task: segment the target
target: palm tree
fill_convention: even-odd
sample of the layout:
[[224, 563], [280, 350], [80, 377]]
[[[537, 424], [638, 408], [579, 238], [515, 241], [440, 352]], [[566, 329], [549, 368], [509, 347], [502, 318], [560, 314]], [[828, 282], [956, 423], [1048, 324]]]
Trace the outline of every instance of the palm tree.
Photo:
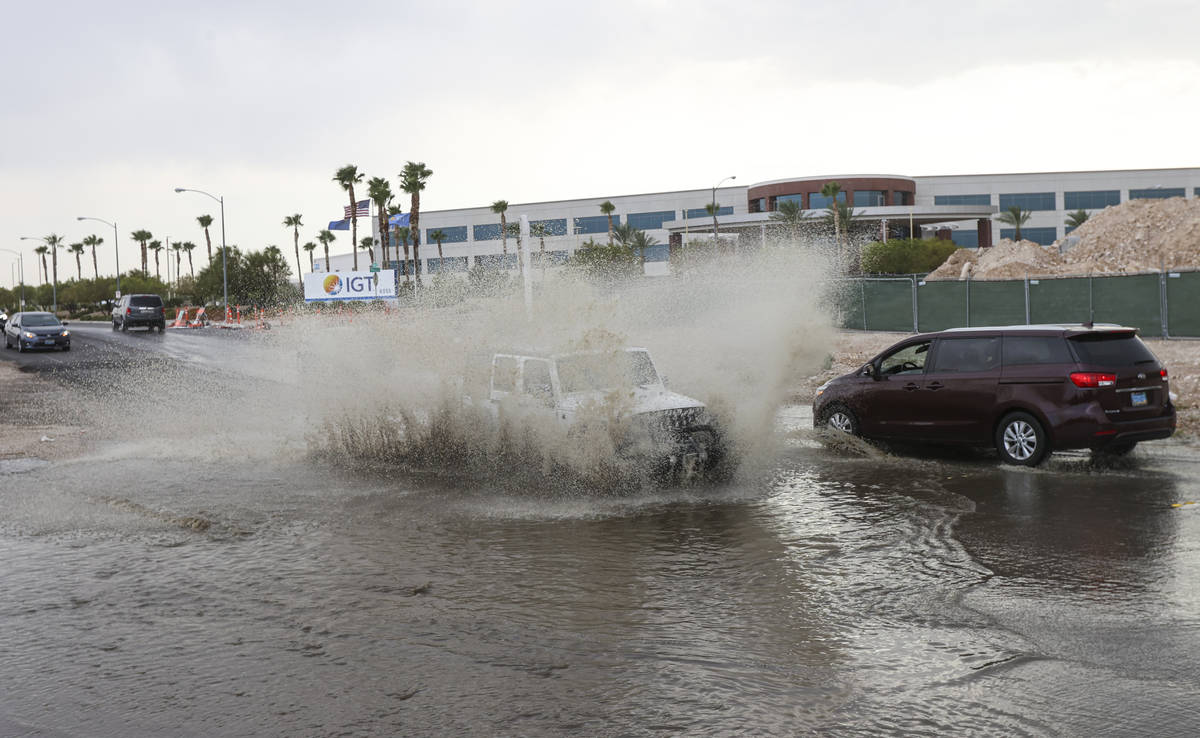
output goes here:
[[370, 236], [365, 236], [360, 242], [360, 246], [363, 250], [367, 250], [370, 258], [371, 263], [374, 263], [374, 253], [373, 248], [376, 240]]
[[57, 281], [57, 250], [62, 246], [63, 238], [55, 234], [51, 234], [43, 239], [45, 243], [49, 248], [51, 256], [51, 261], [53, 281], [56, 285]]
[[183, 243], [176, 241], [169, 246], [174, 253], [176, 262], [176, 284], [178, 284], [180, 277], [180, 269]]
[[603, 214], [607, 215], [608, 223], [608, 239], [610, 248], [613, 244], [614, 232], [613, 213], [616, 209], [614, 204], [607, 200], [600, 204], [599, 208]]
[[103, 243], [103, 239], [94, 234], [84, 237], [83, 242], [84, 245], [90, 247], [91, 253], [93, 259], [94, 275], [97, 280], [98, 278], [98, 269], [96, 251], [96, 247]]
[[630, 241], [629, 246], [638, 252], [642, 263], [645, 264], [645, 252], [647, 248], [657, 245], [657, 239], [648, 235], [644, 230], [637, 230]]
[[[821, 189], [821, 194], [831, 200], [831, 205], [836, 205], [841, 189], [840, 183], [835, 181], [825, 182]], [[841, 227], [840, 214], [836, 208], [830, 208], [834, 218], [835, 241], [836, 239], [840, 252], [841, 240]]]
[[[705, 211], [713, 218], [714, 232], [714, 246], [719, 242], [719, 229], [717, 216], [720, 210], [720, 204], [715, 202], [711, 202], [705, 205]], [[610, 244], [611, 242], [611, 231], [610, 233]]]
[[351, 240], [354, 272], [358, 270], [357, 250], [353, 247], [357, 242], [357, 210], [354, 189], [354, 185], [363, 181], [363, 175], [359, 173], [355, 165], [348, 164], [338, 169], [333, 178], [337, 182], [348, 192], [349, 196], [352, 229]]
[[805, 217], [800, 202], [793, 200], [784, 200], [777, 202], [775, 211], [769, 215], [769, 219], [783, 225], [787, 231], [789, 236], [794, 239], [798, 235], [800, 227]]
[[419, 274], [420, 266], [419, 248], [420, 244], [419, 216], [420, 206], [420, 193], [426, 186], [426, 182], [433, 172], [425, 166], [423, 162], [408, 161], [400, 175], [400, 188], [411, 196], [410, 213], [410, 221], [409, 225], [413, 246], [414, 271], [419, 276], [415, 285], [420, 286]]
[[160, 268], [159, 255], [163, 248], [163, 244], [157, 240], [153, 240], [148, 244], [148, 248], [153, 251], [156, 268], [156, 278], [160, 280]]
[[612, 230], [610, 237], [614, 239], [616, 243], [628, 248], [639, 230], [631, 224], [627, 222], [616, 226]]
[[1073, 229], [1077, 228], [1087, 221], [1090, 216], [1085, 209], [1080, 209], [1075, 211], [1068, 213], [1066, 217], [1066, 225]]
[[403, 248], [403, 257], [402, 268], [405, 273], [405, 278], [408, 282], [411, 278], [410, 270], [408, 269], [409, 255], [408, 241], [411, 231], [409, 227], [399, 226], [395, 229], [395, 236], [399, 241]]
[[[394, 260], [399, 260], [399, 252], [398, 248], [392, 240], [394, 229], [387, 228], [388, 238], [388, 243], [391, 247], [391, 250], [394, 254]], [[402, 215], [402, 207], [397, 205], [389, 205], [387, 209], [388, 221], [389, 225], [392, 217]], [[389, 254], [385, 252], [384, 257], [386, 263], [388, 260]]]
[[367, 184], [369, 198], [375, 203], [378, 220], [378, 227], [382, 256], [382, 262], [386, 264], [388, 253], [388, 235], [387, 220], [389, 213], [388, 205], [393, 197], [390, 185], [385, 178], [376, 177], [369, 180]]
[[195, 277], [192, 256], [192, 251], [196, 248], [196, 244], [190, 241], [182, 243], [181, 246], [182, 250], [186, 253], [189, 260], [189, 271], [193, 281]]
[[321, 229], [317, 238], [320, 241], [324, 248], [326, 271], [328, 272], [332, 271], [329, 256], [329, 244], [335, 241], [335, 236], [327, 229]]
[[547, 225], [543, 222], [530, 224], [530, 235], [538, 238], [540, 247], [539, 252], [539, 259], [544, 277], [546, 267], [545, 248], [545, 238], [548, 234]]
[[195, 218], [204, 230], [206, 240], [208, 261], [211, 263], [212, 259], [212, 244], [210, 234], [208, 229], [212, 225], [213, 219], [211, 215], [205, 214]]
[[506, 212], [509, 206], [508, 202], [504, 200], [497, 200], [490, 205], [492, 212], [500, 215], [501, 223], [500, 221], [502, 240], [502, 252], [506, 258], [507, 252], [507, 229]]
[[315, 271], [313, 257], [313, 253], [317, 247], [316, 243], [310, 241], [303, 245], [303, 249], [308, 253], [310, 260], [310, 273]]
[[49, 247], [44, 244], [34, 249], [35, 253], [39, 254], [41, 258], [41, 263], [43, 276], [41, 280], [43, 284], [49, 281], [49, 273], [46, 260], [46, 256], [49, 252]]
[[82, 275], [81, 258], [85, 251], [85, 247], [83, 243], [77, 243], [79, 242], [68, 245], [67, 250], [76, 256], [77, 266], [77, 275], [78, 280], [82, 281]]
[[428, 237], [436, 242], [438, 251], [439, 267], [440, 272], [444, 264], [442, 245], [443, 240], [446, 238], [446, 234], [440, 229], [436, 229], [428, 234]]
[[1031, 211], [1023, 210], [1018, 206], [1014, 205], [1008, 208], [997, 216], [997, 220], [1004, 224], [1013, 226], [1015, 231], [1013, 240], [1018, 242], [1022, 240], [1021, 226], [1027, 222], [1031, 215]]
[[295, 254], [297, 262], [297, 276], [301, 283], [303, 282], [303, 276], [299, 251], [298, 232], [298, 228], [303, 225], [301, 214], [295, 214], [290, 216], [286, 216], [283, 222], [283, 226], [293, 228], [294, 244]]
[[131, 233], [131, 239], [140, 243], [141, 257], [141, 270], [148, 274], [148, 263], [147, 242], [153, 238], [151, 232], [143, 229], [135, 231]]

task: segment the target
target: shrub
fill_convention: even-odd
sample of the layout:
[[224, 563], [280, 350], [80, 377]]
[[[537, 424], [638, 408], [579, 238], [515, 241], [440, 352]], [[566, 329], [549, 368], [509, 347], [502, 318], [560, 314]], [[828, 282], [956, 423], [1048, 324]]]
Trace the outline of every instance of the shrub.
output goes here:
[[959, 247], [951, 241], [939, 239], [892, 239], [885, 243], [877, 241], [867, 244], [863, 247], [861, 264], [863, 273], [886, 274], [925, 274], [939, 267]]

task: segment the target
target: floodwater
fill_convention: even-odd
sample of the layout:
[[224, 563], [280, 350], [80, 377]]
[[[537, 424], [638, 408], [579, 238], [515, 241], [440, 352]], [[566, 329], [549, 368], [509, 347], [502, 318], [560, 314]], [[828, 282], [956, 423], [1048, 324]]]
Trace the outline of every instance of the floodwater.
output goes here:
[[[794, 433], [771, 462], [738, 483], [599, 498], [543, 490], [501, 491], [477, 480], [353, 474], [296, 454], [205, 463], [124, 453], [19, 470], [0, 477], [0, 654], [0, 734], [124, 736], [485, 734], [490, 735], [968, 734], [1195, 735], [1200, 678], [1200, 508], [1179, 503], [1200, 499], [1200, 463], [1177, 448], [1141, 451], [1120, 468], [1096, 469], [1082, 456], [1058, 456], [1040, 470], [1002, 468], [990, 457], [835, 453]], [[779, 423], [785, 432], [805, 425], [803, 408], [785, 408]]]
[[[817, 267], [768, 264], [760, 273], [693, 272], [643, 290], [543, 289], [532, 313], [504, 301], [382, 315], [328, 315], [252, 337], [186, 332], [136, 337], [74, 325], [75, 351], [52, 356], [66, 420], [103, 439], [81, 459], [0, 464], [0, 736], [760, 735], [1195, 735], [1200, 732], [1200, 504], [1200, 462], [1200, 457], [1175, 443], [1146, 444], [1119, 465], [1094, 467], [1085, 455], [1058, 454], [1037, 470], [1005, 468], [987, 453], [885, 453], [869, 447], [827, 448], [810, 436], [808, 409], [783, 402], [789, 386], [819, 370], [833, 335], [816, 291], [775, 275], [817, 273]], [[413, 470], [375, 441], [382, 427], [443, 393], [457, 368], [467, 392], [494, 351], [539, 341], [561, 346], [649, 346], [672, 386], [717, 408], [742, 463], [730, 483], [611, 491], [527, 472], [567, 466], [552, 442], [508, 466], [481, 469], [443, 456], [440, 469]], [[478, 438], [465, 415], [454, 440]], [[20, 411], [46, 422], [36, 403], [13, 404]]]

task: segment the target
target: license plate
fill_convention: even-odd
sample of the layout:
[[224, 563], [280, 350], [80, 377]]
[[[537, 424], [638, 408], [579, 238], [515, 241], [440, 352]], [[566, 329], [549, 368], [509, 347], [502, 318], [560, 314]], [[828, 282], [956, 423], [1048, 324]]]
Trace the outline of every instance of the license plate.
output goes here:
[[1135, 407], [1144, 406], [1148, 404], [1146, 392], [1135, 392], [1131, 394], [1131, 405]]
[[45, 344], [52, 344], [54, 343], [54, 339], [46, 339], [42, 342]]

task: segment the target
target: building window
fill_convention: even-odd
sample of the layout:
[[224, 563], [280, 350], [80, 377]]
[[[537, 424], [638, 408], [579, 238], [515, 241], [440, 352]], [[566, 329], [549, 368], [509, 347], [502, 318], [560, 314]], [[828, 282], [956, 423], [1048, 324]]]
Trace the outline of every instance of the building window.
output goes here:
[[631, 213], [626, 216], [626, 223], [640, 230], [649, 230], [662, 229], [664, 222], [674, 220], [676, 216], [675, 211], [653, 211], [655, 212], [635, 213]]
[[1056, 197], [1054, 192], [1045, 192], [1041, 193], [1023, 193], [1003, 194], [999, 195], [999, 210], [1003, 212], [1014, 206], [1024, 211], [1039, 211], [1056, 210]]
[[954, 230], [951, 234], [952, 241], [960, 247], [971, 248], [978, 248], [978, 230]]
[[[832, 203], [832, 199], [818, 192], [814, 192], [809, 194], [810, 205], [810, 209], [819, 209], [828, 207]], [[837, 194], [838, 202], [845, 203], [847, 198], [847, 194], [844, 190]]]
[[802, 208], [803, 208], [803, 195], [799, 194], [795, 194], [793, 195], [789, 195], [779, 196], [775, 198], [775, 209], [778, 210], [781, 203], [786, 202], [794, 202]]
[[[468, 230], [466, 226], [460, 226], [456, 227], [445, 227], [439, 228], [445, 236], [442, 240], [442, 243], [460, 243], [468, 241]], [[430, 235], [433, 231], [440, 230], [437, 228], [425, 229], [425, 243], [435, 243], [435, 241]]]
[[1155, 188], [1133, 189], [1129, 189], [1129, 197], [1131, 200], [1138, 199], [1162, 199], [1174, 197], [1185, 197], [1185, 188]]
[[[609, 226], [608, 216], [602, 215], [597, 216], [586, 216], [574, 218], [574, 234], [584, 234], [607, 233]], [[612, 223], [614, 227], [620, 224], [620, 216], [614, 213], [612, 216]]]
[[456, 256], [458, 257], [431, 258], [427, 260], [427, 269], [429, 273], [448, 272], [463, 272], [467, 270], [468, 257], [464, 256]]
[[644, 262], [664, 262], [669, 261], [669, 244], [658, 244], [644, 249]]
[[517, 254], [513, 253], [505, 254], [498, 254], [494, 253], [475, 256], [475, 262], [477, 266], [489, 269], [497, 269], [501, 268], [514, 269], [518, 267]]
[[1103, 208], [1120, 203], [1120, 190], [1105, 190], [1103, 191], [1088, 191], [1064, 192], [1064, 209], [1070, 211], [1082, 209], [1087, 210]]
[[[563, 250], [544, 251], [547, 266], [556, 266], [564, 264], [568, 261], [569, 255], [567, 251]], [[534, 267], [542, 267], [542, 253], [539, 249], [531, 254], [531, 262]]]
[[501, 237], [500, 223], [493, 223], [495, 224], [473, 225], [473, 241], [477, 241], [499, 240]]
[[[695, 208], [686, 210], [686, 216], [688, 219], [697, 218], [711, 217], [705, 208]], [[733, 208], [730, 206], [719, 207], [717, 214], [718, 216], [729, 215], [733, 214]], [[781, 198], [777, 198], [777, 201], [784, 199], [782, 196]]]
[[749, 201], [748, 204], [748, 211], [752, 213], [765, 212], [766, 210], [766, 198], [757, 198]]
[[909, 206], [913, 205], [913, 193], [905, 191], [892, 191], [892, 206]]
[[537, 226], [544, 228], [544, 236], [561, 236], [566, 235], [566, 218], [554, 219], [536, 220], [530, 222], [531, 231], [531, 235], [537, 237]]
[[[1056, 241], [1056, 227], [1034, 227], [1032, 228], [1022, 228], [1022, 238], [1043, 245], [1051, 245]], [[1015, 236], [1015, 229], [1007, 228], [1000, 228], [1000, 239], [1013, 239]]]
[[934, 202], [935, 206], [952, 206], [956, 205], [971, 206], [987, 206], [991, 204], [991, 196], [988, 194], [964, 194], [962, 195], [935, 195]]
[[854, 193], [854, 203], [855, 207], [862, 207], [883, 206], [885, 203], [885, 191], [857, 190]]

